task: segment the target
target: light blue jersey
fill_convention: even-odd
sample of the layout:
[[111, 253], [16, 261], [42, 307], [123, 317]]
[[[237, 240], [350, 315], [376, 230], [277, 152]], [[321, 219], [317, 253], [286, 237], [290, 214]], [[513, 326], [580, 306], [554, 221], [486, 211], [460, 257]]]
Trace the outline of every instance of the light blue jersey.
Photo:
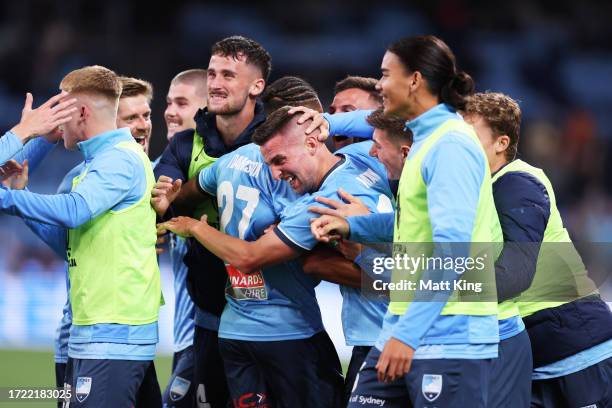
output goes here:
[[[219, 338], [253, 341], [276, 341], [308, 338], [323, 330], [322, 320], [314, 289], [318, 282], [305, 274], [297, 261], [278, 264], [250, 274], [244, 274], [230, 265], [227, 267], [229, 278], [226, 288], [227, 304], [222, 314], [219, 329]], [[296, 195], [287, 183], [273, 180], [271, 173], [264, 160], [257, 145], [249, 144], [219, 158], [215, 163], [201, 171], [199, 175], [199, 185], [205, 192], [217, 196], [219, 208], [221, 230], [229, 235], [250, 241], [254, 241], [261, 236], [266, 228], [277, 221], [277, 214], [290, 202], [296, 199]]]
[[572, 374], [592, 366], [612, 357], [612, 340], [608, 340], [600, 344], [548, 365], [534, 368], [532, 375], [532, 380], [543, 380], [552, 378], [556, 378]]
[[0, 165], [4, 164], [5, 162], [9, 160], [23, 148], [23, 144], [19, 138], [12, 132], [8, 130], [0, 139]]
[[186, 284], [187, 276], [187, 267], [183, 261], [184, 257], [187, 252], [187, 245], [185, 240], [175, 234], [170, 234], [170, 255], [174, 277], [175, 304], [174, 317], [174, 352], [178, 352], [183, 350], [193, 344], [194, 328], [195, 306], [187, 290]]
[[[78, 146], [85, 158], [84, 166], [88, 167], [88, 174], [77, 187], [68, 194], [48, 195], [37, 194], [26, 191], [14, 191], [0, 188], [0, 211], [37, 221], [41, 224], [41, 234], [46, 236], [45, 240], [56, 252], [65, 253], [67, 229], [76, 227], [96, 217], [109, 209], [120, 210], [128, 207], [140, 200], [145, 192], [146, 183], [141, 160], [134, 154], [114, 147], [118, 142], [134, 140], [126, 127], [104, 133], [86, 141], [79, 142]], [[154, 358], [156, 344], [158, 340], [158, 329], [157, 322], [145, 325], [101, 324], [89, 325], [72, 325], [70, 329], [69, 342], [69, 356], [73, 358], [100, 359], [150, 360]]]
[[[346, 153], [342, 158], [328, 173], [324, 178], [318, 191], [304, 196], [290, 206], [282, 213], [281, 222], [275, 230], [278, 236], [290, 246], [300, 250], [312, 250], [317, 243], [310, 230], [310, 220], [314, 215], [306, 210], [310, 205], [321, 205], [314, 199], [319, 196], [338, 200], [337, 190], [341, 187], [346, 191], [359, 199], [373, 212], [393, 212], [393, 198], [386, 177], [386, 173], [380, 174], [374, 170], [372, 164], [366, 164], [365, 156], [360, 155], [357, 159]], [[381, 301], [377, 302], [367, 299], [361, 295], [360, 289], [339, 285], [343, 297], [342, 316], [343, 329], [347, 345], [356, 346], [373, 346], [382, 326], [383, 317], [387, 307], [387, 302]]]

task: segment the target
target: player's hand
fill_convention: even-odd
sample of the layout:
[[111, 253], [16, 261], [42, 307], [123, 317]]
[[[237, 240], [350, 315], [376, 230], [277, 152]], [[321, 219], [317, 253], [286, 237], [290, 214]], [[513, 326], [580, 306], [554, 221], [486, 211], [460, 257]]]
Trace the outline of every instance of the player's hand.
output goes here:
[[[158, 224], [158, 236], [160, 233], [160, 231], [170, 231], [182, 237], [188, 238], [193, 236], [192, 232], [194, 228], [202, 222], [190, 217], [180, 216], [172, 219], [164, 223]], [[206, 222], [205, 216], [203, 216], [203, 222]]]
[[289, 110], [287, 114], [292, 115], [298, 113], [302, 114], [298, 119], [297, 124], [303, 124], [308, 120], [312, 120], [312, 122], [305, 131], [307, 135], [318, 129], [320, 133], [317, 137], [318, 140], [322, 142], [326, 141], [329, 136], [329, 123], [323, 116], [320, 112], [309, 108], [303, 107], [294, 107]]
[[27, 93], [25, 102], [20, 122], [10, 130], [15, 134], [24, 142], [33, 137], [48, 134], [61, 125], [66, 123], [72, 119], [71, 115], [75, 113], [77, 109], [75, 106], [77, 99], [73, 98], [62, 101], [60, 100], [68, 96], [67, 92], [61, 92], [53, 97], [36, 109], [32, 109], [33, 97], [31, 93]]
[[324, 215], [318, 218], [314, 218], [310, 219], [311, 225], [311, 232], [316, 239], [321, 242], [328, 243], [338, 240], [349, 235], [349, 225], [347, 220], [343, 217], [327, 215]]
[[334, 248], [338, 251], [347, 259], [353, 262], [357, 256], [361, 253], [362, 249], [362, 245], [358, 243], [346, 240], [339, 240], [338, 245]]
[[370, 214], [370, 210], [363, 203], [360, 199], [348, 193], [340, 187], [338, 190], [338, 196], [344, 201], [342, 202], [326, 198], [327, 197], [316, 197], [315, 200], [320, 203], [327, 205], [329, 207], [317, 206], [312, 206], [307, 209], [310, 211], [322, 215], [329, 215], [343, 217], [366, 215]]
[[166, 243], [167, 230], [166, 232], [166, 230], [162, 228], [163, 229], [157, 228], [156, 252], [158, 256], [164, 252], [164, 248], [161, 246]]
[[16, 190], [22, 190], [28, 185], [28, 175], [29, 169], [28, 160], [25, 159], [22, 166], [14, 160], [9, 161], [0, 167], [0, 178], [4, 186]]
[[159, 216], [163, 216], [171, 204], [176, 198], [181, 190], [182, 180], [178, 179], [173, 181], [170, 177], [161, 175], [159, 178], [151, 192], [152, 197], [150, 201], [151, 205]]
[[411, 347], [400, 341], [392, 337], [391, 337], [385, 345], [376, 365], [378, 381], [383, 382], [391, 382], [401, 378], [409, 372], [414, 354], [415, 350]]

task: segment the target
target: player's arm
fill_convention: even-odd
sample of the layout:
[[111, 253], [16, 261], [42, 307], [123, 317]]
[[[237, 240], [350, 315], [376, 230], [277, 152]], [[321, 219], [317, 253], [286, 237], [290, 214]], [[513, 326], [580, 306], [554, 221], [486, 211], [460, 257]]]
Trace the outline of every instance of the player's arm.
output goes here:
[[503, 301], [517, 296], [530, 287], [536, 272], [536, 268], [540, 247], [550, 214], [550, 202], [546, 189], [542, 184], [529, 174], [520, 172], [512, 172], [503, 176], [495, 182], [493, 187], [495, 203], [504, 237], [504, 248], [495, 264], [495, 270], [498, 301]]
[[181, 236], [193, 237], [216, 256], [235, 267], [244, 273], [253, 273], [265, 267], [291, 260], [299, 256], [300, 252], [289, 246], [284, 242], [272, 231], [265, 234], [255, 241], [245, 241], [223, 233], [207, 224], [205, 217], [200, 221], [187, 217], [177, 217], [160, 225], [159, 228], [169, 230]]
[[361, 279], [362, 273], [359, 267], [355, 263], [345, 258], [340, 252], [328, 247], [320, 246], [305, 255], [301, 258], [304, 272], [316, 278], [339, 284], [360, 288], [362, 284]]
[[308, 119], [313, 121], [305, 131], [306, 135], [312, 133], [315, 129], [319, 129], [321, 133], [320, 139], [325, 140], [326, 136], [339, 134], [352, 137], [357, 137], [367, 139], [371, 139], [374, 131], [373, 127], [367, 123], [366, 118], [374, 111], [370, 110], [359, 110], [348, 112], [333, 114], [324, 113], [322, 114], [317, 111], [303, 107], [298, 107], [290, 109], [289, 114], [297, 114], [301, 116], [297, 119], [299, 124], [306, 122]]
[[188, 180], [183, 186], [173, 203], [174, 213], [183, 215], [188, 214], [193, 214], [198, 204], [206, 197], [212, 195], [214, 196], [214, 193], [209, 193], [201, 188], [199, 180], [201, 177], [197, 176]]
[[[479, 149], [469, 141], [455, 137], [451, 134], [433, 148], [425, 159], [422, 169], [422, 177], [427, 187], [428, 211], [431, 223], [434, 243], [470, 243], [478, 204], [480, 188], [484, 175], [484, 169], [487, 164]], [[450, 291], [440, 291], [435, 293], [433, 300], [412, 302], [405, 314], [401, 316], [393, 328], [391, 337], [385, 346], [376, 366], [379, 380], [399, 378], [409, 371], [413, 356], [422, 339], [441, 313], [451, 293]], [[434, 246], [433, 257], [448, 257], [466, 256], [470, 254], [458, 251], [458, 245], [450, 245], [454, 248], [448, 250], [448, 246]], [[422, 280], [439, 280], [441, 276], [431, 275], [435, 271], [424, 270]], [[453, 270], [445, 270], [443, 276], [457, 278]]]
[[142, 174], [142, 163], [137, 156], [115, 149], [111, 149], [94, 160], [87, 174], [72, 192], [66, 194], [46, 195], [23, 191], [8, 190], [3, 188], [0, 191], [0, 211], [48, 224], [71, 229], [76, 228], [117, 205], [131, 193], [136, 201], [144, 192], [145, 188], [144, 177], [135, 177], [134, 174]]

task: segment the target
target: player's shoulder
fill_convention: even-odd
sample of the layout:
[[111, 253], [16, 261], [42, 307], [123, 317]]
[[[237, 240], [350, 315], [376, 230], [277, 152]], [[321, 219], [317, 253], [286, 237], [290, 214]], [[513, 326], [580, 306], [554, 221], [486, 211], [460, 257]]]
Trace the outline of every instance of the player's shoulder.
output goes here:
[[373, 143], [370, 139], [365, 141], [353, 143], [342, 148], [335, 152], [338, 154], [342, 154], [350, 156], [356, 155], [369, 157], [369, 152]]
[[353, 157], [349, 156], [345, 156], [346, 166], [339, 172], [338, 183], [363, 187], [370, 189], [382, 186], [386, 183], [386, 180], [380, 172], [373, 166], [369, 162], [361, 160], [357, 160]]

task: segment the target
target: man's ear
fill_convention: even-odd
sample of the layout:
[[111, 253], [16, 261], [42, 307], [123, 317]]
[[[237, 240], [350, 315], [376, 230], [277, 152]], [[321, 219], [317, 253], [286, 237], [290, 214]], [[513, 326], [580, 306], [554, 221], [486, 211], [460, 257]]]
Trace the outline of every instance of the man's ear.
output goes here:
[[498, 136], [495, 142], [495, 152], [499, 154], [507, 150], [510, 144], [510, 137], [506, 135], [500, 135], [502, 136]]
[[403, 159], [406, 159], [408, 154], [411, 148], [411, 146], [407, 145], [402, 145], [401, 144], [400, 149], [402, 156]]
[[249, 91], [249, 95], [253, 97], [256, 97], [260, 95], [263, 91], [265, 87], [265, 81], [263, 78], [259, 78], [252, 83], [250, 88]]
[[317, 130], [309, 135], [307, 135], [305, 139], [304, 144], [307, 150], [310, 154], [314, 154], [318, 148], [319, 148], [322, 143], [318, 141], [317, 137], [318, 133]]
[[79, 115], [78, 119], [78, 123], [81, 124], [86, 122], [91, 116], [91, 112], [90, 108], [86, 105], [85, 104], [81, 104], [81, 105], [78, 109], [78, 115]]

